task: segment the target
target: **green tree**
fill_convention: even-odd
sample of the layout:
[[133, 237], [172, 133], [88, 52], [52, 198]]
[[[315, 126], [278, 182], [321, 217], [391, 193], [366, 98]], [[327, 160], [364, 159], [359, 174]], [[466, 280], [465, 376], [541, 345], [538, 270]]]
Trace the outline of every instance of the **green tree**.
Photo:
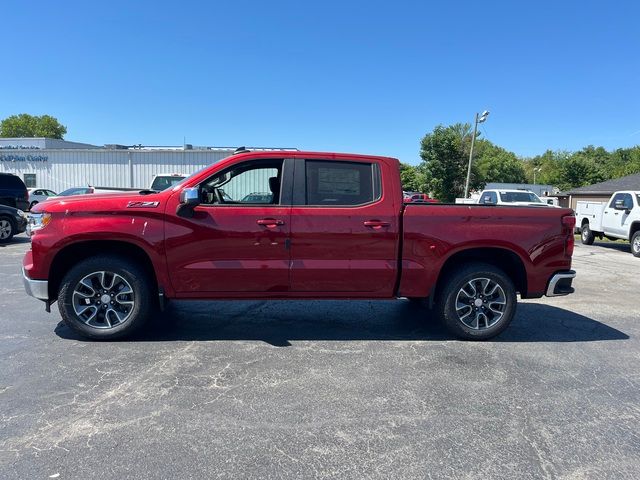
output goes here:
[[67, 131], [66, 127], [60, 123], [57, 119], [49, 115], [35, 116], [24, 113], [17, 115], [13, 115], [4, 119], [0, 123], [0, 137], [42, 137], [62, 139]]
[[560, 167], [559, 177], [555, 184], [562, 190], [566, 190], [572, 188], [584, 186], [600, 182], [604, 180], [602, 173], [595, 163], [579, 155], [572, 155], [563, 162]]
[[408, 191], [423, 191], [425, 184], [424, 177], [423, 173], [419, 167], [403, 163], [400, 163], [400, 172], [401, 182], [403, 190]]
[[[424, 136], [421, 142], [420, 155], [423, 161], [420, 168], [424, 170], [426, 191], [442, 201], [451, 202], [457, 197], [461, 197], [464, 193], [468, 161], [468, 156], [472, 134], [470, 124], [457, 124], [447, 127], [439, 125], [430, 133]], [[478, 189], [482, 183], [476, 167], [473, 163], [470, 181], [470, 189]]]
[[508, 183], [527, 183], [527, 177], [523, 162], [517, 158], [515, 154], [486, 140], [477, 140], [478, 148], [478, 153], [474, 161], [476, 162], [479, 175], [483, 185], [491, 182]]

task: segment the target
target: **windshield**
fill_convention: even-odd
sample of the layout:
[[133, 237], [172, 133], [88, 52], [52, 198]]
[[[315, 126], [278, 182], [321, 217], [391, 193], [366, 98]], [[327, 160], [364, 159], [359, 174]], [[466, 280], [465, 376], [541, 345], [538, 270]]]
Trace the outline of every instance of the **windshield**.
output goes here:
[[151, 190], [160, 191], [170, 188], [174, 186], [179, 183], [187, 177], [180, 175], [172, 175], [170, 176], [157, 176], [153, 181], [151, 186]]
[[538, 203], [543, 203], [538, 196], [531, 192], [521, 191], [523, 192], [500, 192], [500, 197], [502, 202], [509, 203], [521, 202]]

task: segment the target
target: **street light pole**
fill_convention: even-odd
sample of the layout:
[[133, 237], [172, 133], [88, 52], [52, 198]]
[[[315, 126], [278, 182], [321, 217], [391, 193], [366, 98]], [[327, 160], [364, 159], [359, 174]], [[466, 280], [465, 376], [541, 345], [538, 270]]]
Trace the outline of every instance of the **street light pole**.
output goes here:
[[541, 171], [543, 169], [540, 167], [536, 168], [534, 168], [534, 172], [533, 170], [534, 176], [534, 185], [536, 185], [536, 173]]
[[485, 111], [480, 115], [476, 112], [475, 117], [474, 127], [470, 150], [467, 174], [465, 186], [464, 198], [468, 198], [468, 194], [470, 179], [471, 167], [472, 163], [475, 140], [477, 133], [477, 128], [479, 123], [483, 123], [489, 115], [489, 111]]

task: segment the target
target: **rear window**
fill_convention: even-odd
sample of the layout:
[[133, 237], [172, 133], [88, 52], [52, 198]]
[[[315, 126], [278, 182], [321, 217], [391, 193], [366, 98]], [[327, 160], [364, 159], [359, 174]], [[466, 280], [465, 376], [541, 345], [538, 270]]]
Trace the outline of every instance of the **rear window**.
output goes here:
[[376, 164], [368, 163], [321, 161], [307, 161], [306, 162], [306, 205], [328, 206], [332, 205], [341, 206], [360, 205], [373, 202], [381, 197], [380, 186], [380, 173]]
[[541, 203], [540, 199], [534, 194], [530, 192], [500, 192], [500, 197], [502, 201], [508, 203], [520, 202], [524, 202]]
[[26, 186], [20, 178], [14, 175], [10, 174], [4, 174], [0, 176], [0, 188], [7, 189], [25, 190]]

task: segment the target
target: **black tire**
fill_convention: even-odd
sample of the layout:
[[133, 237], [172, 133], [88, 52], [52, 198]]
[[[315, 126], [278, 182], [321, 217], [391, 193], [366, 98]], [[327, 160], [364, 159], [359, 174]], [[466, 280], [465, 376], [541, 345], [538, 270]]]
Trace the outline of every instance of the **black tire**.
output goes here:
[[634, 256], [640, 258], [640, 231], [637, 231], [632, 235], [631, 240], [631, 251]]
[[[112, 340], [129, 336], [140, 329], [154, 312], [157, 304], [154, 288], [148, 272], [135, 262], [115, 255], [98, 255], [82, 261], [69, 270], [62, 280], [58, 295], [59, 310], [65, 324], [83, 336], [94, 340]], [[94, 320], [83, 318], [75, 311], [85, 305], [77, 305], [78, 300], [86, 296], [91, 303], [87, 317], [97, 308]], [[108, 272], [103, 278], [102, 284], [109, 284], [109, 278], [115, 278], [111, 283], [115, 292], [103, 289], [104, 294], [100, 295], [100, 272]], [[105, 295], [115, 297], [116, 305], [110, 308], [106, 301], [100, 302]], [[118, 287], [124, 293], [126, 283], [131, 288], [132, 294], [118, 293]], [[81, 280], [92, 285], [88, 290], [82, 287]], [[119, 304], [123, 299], [125, 303], [133, 301], [133, 306]], [[120, 314], [126, 316], [121, 323], [117, 323]], [[116, 308], [122, 309], [118, 312], [104, 313]], [[97, 295], [86, 295], [96, 291]], [[115, 280], [118, 275], [123, 281]], [[103, 318], [107, 315], [111, 320]], [[112, 298], [111, 305], [115, 304]]]
[[592, 245], [594, 242], [595, 237], [594, 233], [590, 230], [589, 223], [587, 222], [582, 226], [581, 231], [581, 240], [582, 244], [588, 245]]
[[[501, 270], [492, 265], [478, 262], [470, 264], [457, 270], [443, 279], [443, 286], [437, 298], [437, 307], [439, 315], [445, 326], [451, 333], [460, 338], [468, 340], [484, 340], [492, 338], [498, 335], [508, 327], [516, 312], [517, 300], [515, 288], [511, 279]], [[480, 291], [476, 297], [467, 293], [471, 291]], [[493, 293], [487, 294], [495, 285], [499, 286]], [[476, 287], [468, 287], [469, 283]], [[474, 322], [478, 328], [473, 327]], [[481, 304], [476, 304], [477, 299]], [[468, 306], [465, 300], [469, 300]]]
[[13, 237], [16, 231], [16, 227], [14, 221], [9, 217], [4, 216], [0, 216], [0, 243], [9, 242]]
[[33, 201], [33, 203], [32, 201], [29, 207], [29, 211], [30, 210], [36, 205], [40, 202], [37, 201]]

